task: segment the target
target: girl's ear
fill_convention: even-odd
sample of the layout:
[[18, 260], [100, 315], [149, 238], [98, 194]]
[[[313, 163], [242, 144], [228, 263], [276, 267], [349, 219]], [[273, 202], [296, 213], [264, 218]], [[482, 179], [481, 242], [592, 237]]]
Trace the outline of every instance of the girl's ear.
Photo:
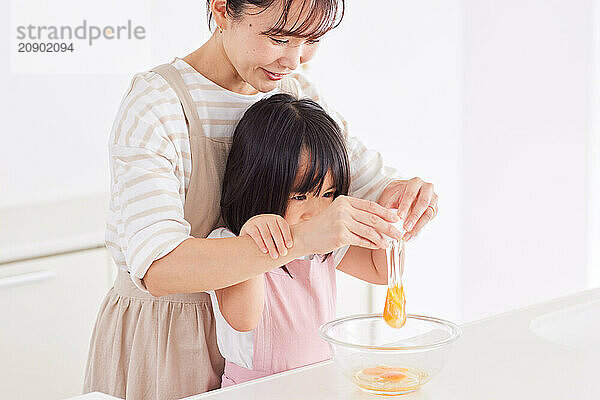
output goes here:
[[227, 29], [229, 20], [228, 21], [227, 14], [226, 6], [227, 0], [211, 0], [210, 7], [211, 12], [218, 29]]

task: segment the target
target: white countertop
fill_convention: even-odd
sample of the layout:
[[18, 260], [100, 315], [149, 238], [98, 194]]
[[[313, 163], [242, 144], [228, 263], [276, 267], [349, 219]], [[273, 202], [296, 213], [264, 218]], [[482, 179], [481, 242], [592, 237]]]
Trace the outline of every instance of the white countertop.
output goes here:
[[[396, 398], [409, 400], [455, 399], [459, 400], [478, 399], [560, 399], [595, 400], [600, 399], [600, 386], [597, 382], [600, 372], [600, 351], [594, 352], [551, 342], [536, 335], [529, 328], [530, 322], [540, 315], [600, 299], [600, 288], [587, 291], [462, 325], [463, 334], [454, 347], [448, 362], [440, 373], [414, 393]], [[249, 382], [186, 398], [188, 400], [205, 399], [222, 400], [245, 399], [370, 399], [385, 398], [364, 393], [355, 387], [353, 383], [338, 372], [332, 360], [320, 363]]]
[[104, 234], [109, 198], [108, 193], [98, 194], [46, 203], [26, 205], [0, 209], [0, 264], [27, 259], [104, 246]]

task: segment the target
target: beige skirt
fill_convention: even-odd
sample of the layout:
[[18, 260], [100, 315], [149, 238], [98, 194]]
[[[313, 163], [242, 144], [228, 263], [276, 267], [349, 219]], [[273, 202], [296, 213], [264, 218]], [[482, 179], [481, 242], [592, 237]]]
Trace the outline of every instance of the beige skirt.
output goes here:
[[208, 293], [180, 294], [156, 298], [137, 289], [126, 272], [120, 271], [118, 277], [102, 303], [92, 335], [85, 375], [84, 392], [99, 391], [121, 398], [134, 399], [177, 399], [219, 388], [224, 366], [224, 360], [218, 350], [216, 340], [215, 323]]

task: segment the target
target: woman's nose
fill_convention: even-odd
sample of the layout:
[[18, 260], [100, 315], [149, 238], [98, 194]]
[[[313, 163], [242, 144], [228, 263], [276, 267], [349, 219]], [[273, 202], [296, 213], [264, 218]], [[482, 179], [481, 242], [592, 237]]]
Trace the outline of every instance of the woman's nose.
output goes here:
[[303, 44], [296, 46], [289, 46], [286, 50], [285, 54], [278, 62], [285, 68], [290, 71], [295, 70], [298, 66], [300, 64], [304, 49], [304, 45]]

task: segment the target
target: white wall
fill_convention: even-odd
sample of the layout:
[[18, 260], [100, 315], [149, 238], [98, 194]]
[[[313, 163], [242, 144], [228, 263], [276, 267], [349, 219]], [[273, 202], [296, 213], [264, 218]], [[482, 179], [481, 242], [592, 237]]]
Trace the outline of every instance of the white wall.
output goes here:
[[548, 1], [542, 0], [495, 1], [491, 0], [464, 0], [464, 68], [462, 162], [463, 193], [461, 207], [460, 285], [458, 289], [460, 319], [473, 319], [586, 288], [587, 271], [588, 199], [590, 193], [588, 177], [588, 143], [590, 132], [590, 105], [593, 17], [591, 0]]
[[600, 286], [600, 207], [598, 206], [600, 203], [600, 0], [596, 0], [594, 3], [593, 61], [591, 65], [592, 76], [593, 76], [592, 82], [590, 108], [591, 118], [590, 133], [588, 149], [590, 196], [588, 196], [588, 211], [590, 216], [588, 244], [588, 286], [593, 287]]

